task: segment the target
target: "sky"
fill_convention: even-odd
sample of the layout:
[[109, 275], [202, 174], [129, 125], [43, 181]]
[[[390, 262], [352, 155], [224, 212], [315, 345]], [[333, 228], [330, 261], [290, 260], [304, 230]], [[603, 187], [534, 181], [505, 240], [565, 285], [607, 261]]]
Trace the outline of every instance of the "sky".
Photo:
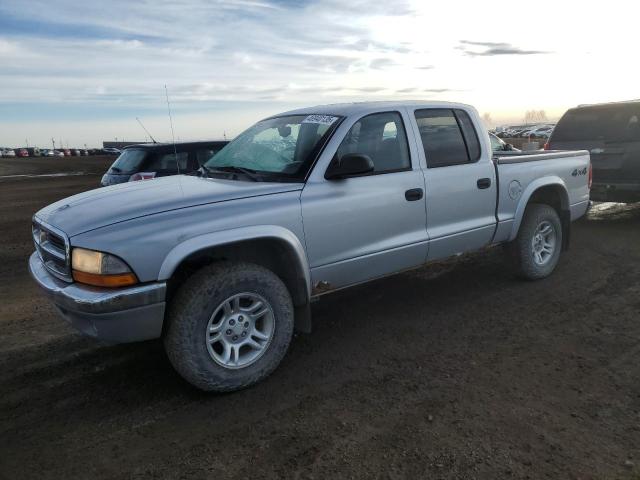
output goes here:
[[146, 135], [135, 118], [139, 118], [158, 141], [172, 140], [164, 86], [170, 100], [176, 140], [231, 138], [261, 118], [297, 107], [331, 103], [373, 100], [448, 100], [472, 104], [495, 125], [522, 121], [527, 110], [544, 110], [550, 120], [557, 119], [566, 109], [579, 104], [640, 98], [637, 24], [640, 6], [630, 1], [539, 1], [535, 2], [429, 1], [299, 0], [152, 0], [144, 1], [0, 0], [0, 146], [51, 145], [51, 139], [69, 146], [100, 146], [103, 140], [146, 140]]

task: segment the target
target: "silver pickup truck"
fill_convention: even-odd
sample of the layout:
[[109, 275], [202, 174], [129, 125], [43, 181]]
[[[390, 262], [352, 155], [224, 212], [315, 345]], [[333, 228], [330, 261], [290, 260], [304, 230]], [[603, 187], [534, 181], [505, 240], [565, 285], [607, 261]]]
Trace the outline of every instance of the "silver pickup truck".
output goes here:
[[377, 102], [321, 106], [287, 112], [259, 121], [206, 162], [196, 175], [171, 177], [124, 184], [81, 193], [53, 204], [34, 214], [32, 231], [36, 250], [29, 260], [31, 274], [52, 300], [60, 314], [82, 333], [113, 343], [162, 338], [170, 361], [185, 379], [202, 390], [229, 392], [256, 383], [275, 369], [285, 354], [294, 330], [311, 330], [310, 302], [323, 294], [493, 244], [505, 244], [521, 277], [538, 280], [552, 273], [569, 242], [570, 222], [585, 214], [589, 200], [590, 164], [589, 152], [506, 152], [495, 158], [488, 136], [475, 109], [464, 104], [433, 102]]

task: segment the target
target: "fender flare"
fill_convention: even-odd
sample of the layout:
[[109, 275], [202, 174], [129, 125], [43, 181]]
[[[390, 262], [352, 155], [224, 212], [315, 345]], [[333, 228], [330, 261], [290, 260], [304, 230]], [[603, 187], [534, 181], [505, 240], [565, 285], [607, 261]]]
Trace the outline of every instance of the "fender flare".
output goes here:
[[170, 278], [181, 262], [194, 253], [214, 247], [221, 246], [243, 241], [262, 239], [275, 239], [284, 242], [293, 254], [305, 282], [305, 287], [307, 300], [309, 304], [311, 292], [311, 278], [309, 265], [304, 248], [298, 237], [288, 229], [275, 225], [257, 225], [214, 232], [201, 235], [188, 239], [177, 245], [167, 254], [160, 268], [158, 280], [164, 281]]
[[561, 187], [563, 192], [562, 199], [562, 207], [567, 210], [569, 209], [568, 198], [568, 192], [565, 181], [558, 176], [554, 175], [536, 179], [527, 186], [521, 197], [516, 209], [510, 235], [508, 241], [513, 241], [517, 235], [527, 206], [533, 194], [541, 188], [551, 186]]

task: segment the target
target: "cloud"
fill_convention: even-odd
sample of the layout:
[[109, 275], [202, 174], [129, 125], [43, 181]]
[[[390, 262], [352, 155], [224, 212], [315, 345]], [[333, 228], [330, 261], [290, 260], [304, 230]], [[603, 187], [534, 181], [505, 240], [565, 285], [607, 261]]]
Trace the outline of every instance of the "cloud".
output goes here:
[[419, 94], [438, 94], [456, 91], [457, 90], [446, 88], [432, 88], [410, 87], [399, 89], [394, 92], [401, 94], [410, 94], [414, 93]]
[[369, 86], [371, 87], [366, 87], [350, 88], [349, 90], [355, 91], [363, 93], [375, 93], [380, 92], [386, 90], [386, 88], [385, 87], [375, 86]]
[[369, 68], [374, 69], [384, 69], [398, 65], [396, 61], [390, 58], [374, 58], [369, 63]]
[[548, 54], [553, 52], [538, 50], [528, 50], [516, 47], [508, 43], [498, 42], [485, 42], [461, 40], [457, 48], [462, 51], [466, 55], [474, 57], [479, 56], [521, 55], [529, 55]]
[[[409, 3], [401, 2], [392, 5], [373, 5], [363, 0], [355, 0], [346, 5], [338, 0], [195, 0], [140, 2], [114, 0], [108, 4], [70, 0], [57, 0], [54, 5], [46, 0], [4, 0], [0, 8], [0, 49], [5, 57], [20, 59], [0, 70], [0, 102], [79, 104], [84, 101], [100, 104], [129, 102], [135, 109], [147, 107], [160, 99], [164, 84], [168, 85], [177, 109], [202, 101], [245, 101], [279, 99], [294, 94], [297, 101], [312, 100], [314, 94], [341, 96], [359, 83], [369, 83], [365, 77], [412, 60], [410, 43], [380, 40], [368, 23], [370, 18], [391, 16], [395, 18], [413, 12]], [[347, 83], [343, 88], [330, 86]], [[296, 83], [303, 88], [290, 88]]]

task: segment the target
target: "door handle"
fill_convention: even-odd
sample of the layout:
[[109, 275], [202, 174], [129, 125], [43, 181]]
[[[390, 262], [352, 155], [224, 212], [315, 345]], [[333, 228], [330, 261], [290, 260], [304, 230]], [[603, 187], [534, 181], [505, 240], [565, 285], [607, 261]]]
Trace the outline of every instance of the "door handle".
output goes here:
[[413, 188], [415, 189], [410, 189], [405, 192], [405, 197], [407, 201], [415, 201], [419, 200], [423, 198], [423, 190], [420, 188]]
[[477, 187], [480, 189], [486, 189], [490, 187], [491, 185], [491, 179], [489, 178], [482, 178], [478, 180], [477, 181]]

